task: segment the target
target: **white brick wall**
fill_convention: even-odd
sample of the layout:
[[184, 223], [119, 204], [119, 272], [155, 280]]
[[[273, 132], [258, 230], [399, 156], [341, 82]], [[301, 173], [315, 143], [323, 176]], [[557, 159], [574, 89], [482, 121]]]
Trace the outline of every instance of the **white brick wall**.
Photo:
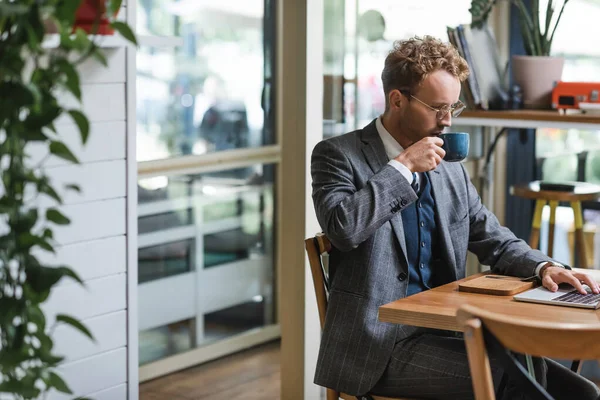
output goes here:
[[[70, 165], [59, 158], [49, 158], [45, 163], [48, 174], [56, 184], [77, 183], [83, 189], [81, 194], [71, 192], [65, 195], [63, 211], [72, 220], [69, 226], [56, 228], [55, 237], [60, 245], [55, 256], [45, 255], [41, 258], [54, 264], [63, 263], [72, 267], [85, 282], [85, 288], [68, 281], [61, 283], [53, 292], [44, 307], [50, 324], [57, 313], [65, 313], [81, 319], [96, 337], [95, 343], [68, 326], [60, 326], [54, 333], [56, 353], [67, 357], [59, 369], [76, 396], [83, 396], [101, 400], [137, 400], [137, 311], [135, 307], [137, 294], [137, 247], [135, 243], [136, 229], [130, 225], [135, 222], [137, 195], [136, 191], [135, 128], [134, 111], [128, 112], [132, 95], [126, 92], [135, 87], [135, 69], [130, 63], [135, 59], [134, 48], [125, 46], [123, 41], [123, 46], [103, 49], [110, 65], [105, 67], [92, 61], [80, 66], [84, 110], [90, 120], [91, 126], [90, 138], [85, 148], [81, 145], [78, 131], [69, 117], [61, 118], [56, 125], [64, 140], [81, 161], [81, 165]], [[67, 396], [54, 392], [47, 398], [52, 400], [73, 399], [73, 395]], [[40, 148], [30, 150], [35, 162], [45, 156]], [[78, 107], [77, 103], [65, 95], [61, 102]]]

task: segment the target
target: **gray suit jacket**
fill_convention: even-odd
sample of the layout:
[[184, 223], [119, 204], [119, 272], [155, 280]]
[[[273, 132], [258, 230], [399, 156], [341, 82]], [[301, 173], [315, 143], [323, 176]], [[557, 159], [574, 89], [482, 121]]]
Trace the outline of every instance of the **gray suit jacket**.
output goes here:
[[[329, 303], [321, 341], [315, 377], [316, 384], [354, 395], [364, 395], [374, 386], [384, 372], [395, 343], [415, 331], [413, 327], [378, 322], [378, 306], [406, 296], [408, 279], [398, 279], [400, 272], [409, 273], [401, 210], [416, 200], [417, 196], [408, 182], [397, 170], [390, 166], [374, 121], [365, 128], [320, 142], [313, 150], [311, 168], [313, 184], [313, 199], [317, 217], [321, 227], [334, 246], [329, 259], [331, 281]], [[546, 255], [530, 247], [499, 224], [495, 216], [484, 207], [463, 166], [459, 163], [442, 162], [434, 171], [428, 172], [436, 203], [436, 220], [440, 235], [441, 251], [447, 263], [445, 274], [453, 279], [464, 279], [467, 251], [473, 252], [482, 264], [491, 266], [498, 273], [525, 277], [533, 275], [538, 262], [550, 260]]]

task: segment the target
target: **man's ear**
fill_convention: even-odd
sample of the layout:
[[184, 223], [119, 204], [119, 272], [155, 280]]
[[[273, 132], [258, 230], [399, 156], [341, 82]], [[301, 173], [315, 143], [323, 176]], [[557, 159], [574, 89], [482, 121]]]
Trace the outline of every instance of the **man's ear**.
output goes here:
[[391, 91], [390, 92], [388, 96], [389, 103], [391, 108], [399, 108], [401, 107], [404, 100], [405, 100], [403, 96], [399, 90], [395, 89]]

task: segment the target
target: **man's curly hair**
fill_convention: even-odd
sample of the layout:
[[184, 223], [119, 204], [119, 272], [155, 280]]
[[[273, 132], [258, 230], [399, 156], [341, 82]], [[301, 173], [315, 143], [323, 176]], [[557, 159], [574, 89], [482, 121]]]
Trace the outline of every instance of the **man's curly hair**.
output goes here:
[[460, 55], [453, 45], [430, 36], [424, 36], [423, 38], [415, 37], [405, 40], [396, 41], [393, 48], [386, 57], [385, 64], [381, 77], [386, 98], [386, 109], [388, 101], [388, 95], [393, 89], [411, 91], [417, 86], [421, 84], [428, 75], [438, 70], [446, 70], [462, 82], [469, 76], [469, 68], [467, 62]]

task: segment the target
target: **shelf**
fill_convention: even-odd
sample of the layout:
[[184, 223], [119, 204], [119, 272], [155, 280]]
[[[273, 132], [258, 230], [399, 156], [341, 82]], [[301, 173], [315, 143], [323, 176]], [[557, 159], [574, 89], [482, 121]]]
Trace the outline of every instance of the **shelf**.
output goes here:
[[549, 110], [510, 110], [490, 111], [466, 110], [458, 117], [454, 119], [454, 124], [458, 125], [469, 126], [503, 127], [518, 128], [550, 128], [567, 129], [571, 128], [588, 129], [600, 129], [600, 115], [574, 114], [562, 114], [557, 111]]
[[145, 35], [141, 35], [137, 37], [139, 46], [156, 47], [173, 48], [182, 47], [184, 43], [184, 39], [180, 37], [170, 36], [161, 36]]
[[[103, 48], [114, 48], [126, 46], [129, 42], [116, 33], [113, 35], [90, 35], [89, 38], [96, 43], [98, 47]], [[60, 43], [60, 36], [57, 34], [47, 34], [42, 43], [42, 48], [48, 49], [57, 48]]]

